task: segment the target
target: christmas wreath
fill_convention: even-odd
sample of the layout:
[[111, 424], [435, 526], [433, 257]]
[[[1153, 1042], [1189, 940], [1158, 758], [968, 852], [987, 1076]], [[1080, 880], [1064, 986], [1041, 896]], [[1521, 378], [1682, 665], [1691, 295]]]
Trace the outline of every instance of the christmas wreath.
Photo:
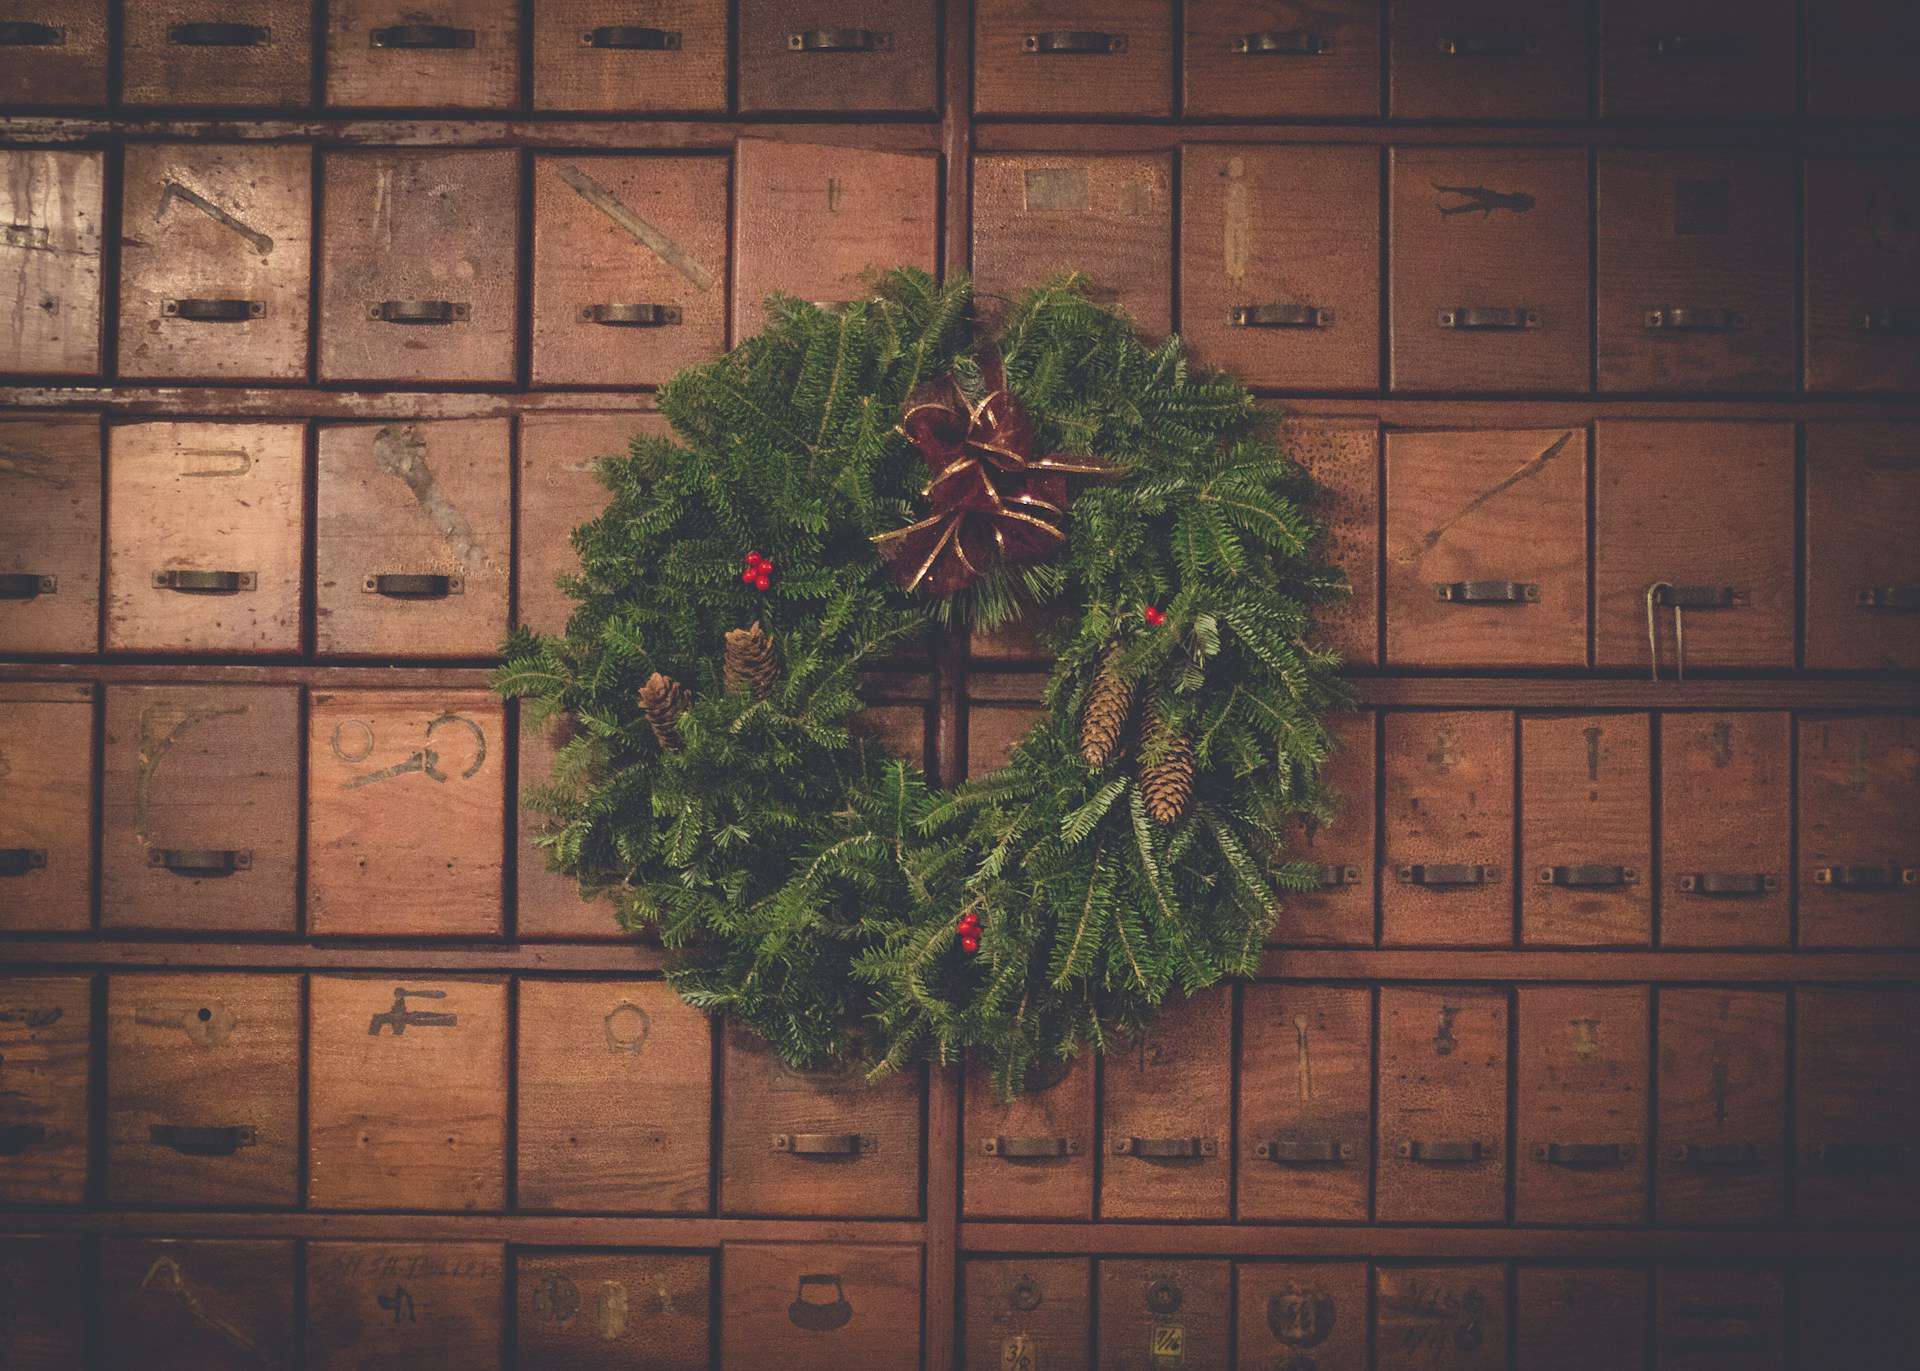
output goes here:
[[[1328, 810], [1316, 776], [1330, 745], [1322, 717], [1340, 699], [1335, 658], [1309, 641], [1312, 604], [1344, 588], [1316, 550], [1307, 477], [1282, 454], [1247, 390], [1232, 378], [1190, 370], [1177, 339], [1151, 349], [1072, 277], [1030, 293], [989, 328], [967, 285], [900, 270], [869, 300], [829, 310], [776, 297], [767, 328], [718, 361], [681, 372], [658, 397], [674, 438], [642, 438], [600, 465], [611, 503], [573, 536], [582, 569], [565, 586], [579, 602], [563, 636], [513, 636], [496, 685], [559, 741], [551, 783], [531, 793], [552, 867], [611, 899], [624, 927], [658, 934], [673, 987], [691, 1004], [744, 1021], [803, 1068], [855, 1056], [876, 1071], [982, 1053], [1009, 1090], [1037, 1063], [1134, 1032], [1163, 998], [1252, 972], [1287, 891], [1312, 886], [1311, 869], [1285, 857], [1290, 827]], [[862, 672], [923, 647], [932, 625], [995, 627], [1049, 605], [1052, 665], [1040, 719], [1003, 769], [943, 790], [860, 730]]]

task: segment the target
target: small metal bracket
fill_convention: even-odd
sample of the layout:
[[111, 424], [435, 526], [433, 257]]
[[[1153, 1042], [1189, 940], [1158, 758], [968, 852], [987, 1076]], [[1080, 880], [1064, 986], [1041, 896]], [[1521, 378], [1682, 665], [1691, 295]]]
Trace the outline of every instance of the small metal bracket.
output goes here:
[[1473, 606], [1519, 606], [1539, 603], [1540, 592], [1538, 584], [1506, 580], [1473, 580], [1447, 583], [1436, 583], [1434, 587], [1437, 599], [1448, 603]]
[[1230, 40], [1229, 51], [1247, 55], [1297, 56], [1319, 56], [1335, 51], [1334, 39], [1307, 31], [1262, 31], [1239, 36]]
[[637, 51], [677, 51], [683, 46], [680, 32], [640, 26], [618, 25], [605, 25], [583, 33], [580, 40], [583, 46], [606, 50]]
[[1850, 1141], [1813, 1144], [1807, 1148], [1807, 1156], [1826, 1170], [1848, 1172], [1892, 1171], [1904, 1170], [1910, 1150], [1908, 1146], [1896, 1143], [1856, 1142]]
[[1501, 870], [1498, 866], [1476, 863], [1419, 863], [1403, 865], [1396, 868], [1396, 878], [1402, 883], [1430, 888], [1467, 887], [1497, 884], [1500, 880]]
[[1401, 1142], [1396, 1148], [1396, 1155], [1405, 1160], [1425, 1164], [1456, 1164], [1475, 1163], [1496, 1158], [1499, 1154], [1498, 1144], [1490, 1141], [1466, 1140], [1441, 1140], [1431, 1141], [1415, 1139]]
[[1473, 58], [1508, 58], [1538, 56], [1541, 50], [1537, 40], [1522, 34], [1487, 34], [1440, 38], [1438, 50], [1445, 56]]
[[1127, 34], [1087, 30], [1057, 30], [1028, 33], [1022, 38], [1022, 50], [1028, 54], [1045, 55], [1108, 55], [1124, 53], [1128, 47]]
[[407, 23], [373, 29], [369, 33], [369, 46], [375, 48], [424, 51], [442, 51], [474, 49], [476, 42], [475, 31], [442, 24], [424, 23]]
[[266, 316], [266, 306], [263, 301], [244, 299], [216, 298], [163, 299], [161, 306], [161, 316], [191, 322], [220, 323], [246, 322]]
[[36, 1123], [12, 1123], [0, 1126], [0, 1157], [19, 1157], [31, 1147], [45, 1145], [49, 1140], [48, 1131], [44, 1125]]
[[1359, 884], [1360, 872], [1357, 866], [1337, 864], [1323, 864], [1316, 869], [1315, 876], [1320, 889], [1334, 889], [1344, 886]]
[[1725, 1143], [1720, 1144], [1681, 1144], [1670, 1147], [1666, 1154], [1668, 1161], [1675, 1165], [1699, 1168], [1744, 1168], [1764, 1164], [1766, 1151], [1756, 1144]]
[[1920, 335], [1920, 309], [1896, 307], [1887, 307], [1863, 312], [1856, 316], [1856, 326], [1862, 332], [1899, 337], [1912, 337]]
[[848, 53], [861, 54], [887, 51], [892, 48], [893, 36], [890, 31], [880, 31], [862, 28], [824, 28], [788, 33], [786, 45], [790, 51], [810, 53]]
[[1459, 306], [1438, 310], [1436, 318], [1437, 325], [1443, 329], [1471, 332], [1494, 332], [1521, 331], [1537, 328], [1542, 321], [1538, 311], [1523, 307]]
[[252, 1126], [240, 1125], [218, 1126], [194, 1125], [151, 1125], [149, 1135], [151, 1143], [189, 1156], [210, 1157], [230, 1157], [240, 1149], [257, 1145], [257, 1130]]
[[1654, 56], [1678, 58], [1720, 58], [1738, 56], [1743, 47], [1736, 36], [1724, 34], [1711, 35], [1664, 35], [1652, 37], [1648, 43], [1649, 50]]
[[50, 230], [47, 226], [24, 223], [13, 223], [0, 226], [0, 246], [23, 248], [33, 250], [46, 250], [51, 248]]
[[13, 877], [24, 876], [34, 871], [45, 869], [48, 861], [47, 851], [40, 849], [18, 848], [0, 848], [0, 877]]
[[1698, 585], [1678, 585], [1662, 583], [1652, 590], [1651, 599], [1654, 606], [1687, 610], [1707, 610], [1741, 608], [1750, 604], [1750, 593], [1744, 589], [1728, 586]]
[[654, 327], [676, 325], [682, 323], [682, 312], [679, 306], [647, 303], [605, 303], [582, 305], [579, 310], [579, 317], [582, 322], [615, 327]]
[[1305, 304], [1273, 304], [1232, 306], [1229, 311], [1229, 326], [1242, 328], [1319, 329], [1331, 327], [1335, 321], [1335, 314], [1333, 310]]
[[1269, 1139], [1256, 1142], [1251, 1149], [1253, 1159], [1271, 1162], [1280, 1165], [1340, 1165], [1353, 1158], [1356, 1149], [1350, 1144], [1342, 1141], [1320, 1140]]
[[28, 601], [57, 592], [57, 576], [27, 573], [0, 573], [0, 601]]
[[1643, 325], [1648, 331], [1699, 333], [1726, 333], [1744, 330], [1748, 325], [1748, 316], [1743, 312], [1729, 309], [1675, 306], [1644, 310]]
[[1626, 1143], [1550, 1142], [1536, 1146], [1535, 1159], [1550, 1165], [1574, 1168], [1606, 1167], [1623, 1165], [1631, 1161], [1635, 1154], [1634, 1145]]
[[1574, 864], [1539, 868], [1538, 878], [1539, 884], [1576, 889], [1597, 889], [1614, 888], [1637, 883], [1640, 878], [1636, 869], [1628, 866], [1607, 864]]
[[1892, 612], [1920, 612], [1920, 583], [1908, 583], [1866, 588], [1856, 593], [1857, 607]]
[[161, 868], [177, 875], [199, 878], [212, 878], [228, 876], [251, 868], [252, 850], [184, 849], [154, 848], [148, 850], [148, 866]]
[[1814, 869], [1813, 876], [1815, 884], [1840, 889], [1858, 891], [1894, 891], [1920, 884], [1920, 870], [1913, 867], [1849, 864], [1824, 866]]
[[363, 582], [363, 592], [397, 599], [439, 599], [464, 592], [464, 578], [458, 575], [435, 573], [380, 573], [366, 576]]
[[1065, 1137], [1018, 1137], [996, 1136], [982, 1139], [981, 1149], [984, 1155], [1009, 1160], [1033, 1160], [1056, 1159], [1079, 1155], [1082, 1149], [1076, 1140]]
[[1726, 897], [1758, 896], [1776, 892], [1780, 886], [1777, 876], [1761, 873], [1695, 873], [1677, 877], [1677, 888], [1683, 892], [1703, 896]]
[[1219, 1154], [1217, 1140], [1210, 1137], [1147, 1138], [1134, 1136], [1115, 1137], [1112, 1141], [1112, 1153], [1117, 1156], [1128, 1156], [1149, 1160], [1195, 1160], [1215, 1157]]
[[257, 587], [257, 573], [223, 570], [202, 570], [174, 568], [153, 571], [152, 583], [155, 588], [185, 593], [214, 594], [228, 594], [254, 591]]
[[442, 325], [468, 321], [470, 317], [470, 307], [467, 303], [438, 300], [392, 300], [369, 304], [369, 319], [404, 325]]
[[870, 1155], [878, 1151], [878, 1140], [872, 1136], [854, 1133], [779, 1133], [770, 1136], [771, 1151], [801, 1157], [854, 1157]]
[[11, 47], [33, 47], [64, 46], [66, 41], [66, 30], [62, 27], [26, 20], [0, 21], [0, 46]]

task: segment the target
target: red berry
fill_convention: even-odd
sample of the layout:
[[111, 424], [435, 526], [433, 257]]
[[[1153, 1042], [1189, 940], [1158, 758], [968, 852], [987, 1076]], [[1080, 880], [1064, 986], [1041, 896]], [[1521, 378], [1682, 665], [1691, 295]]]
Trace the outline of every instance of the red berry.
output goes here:
[[744, 584], [751, 586], [755, 585], [758, 579], [756, 571], [751, 567], [743, 571], [741, 579]]
[[977, 931], [980, 925], [977, 917], [971, 913], [967, 913], [960, 918], [956, 926], [963, 934]]
[[770, 560], [766, 559], [762, 559], [757, 565], [760, 572], [770, 575], [775, 571], [774, 563]]
[[1163, 624], [1166, 618], [1164, 611], [1153, 605], [1148, 605], [1143, 608], [1143, 617], [1150, 626], [1157, 627]]
[[763, 569], [753, 577], [753, 583], [757, 591], [764, 592], [768, 591], [772, 580]]
[[964, 951], [977, 954], [980, 944], [978, 934], [963, 934], [960, 940], [960, 944]]
[[756, 566], [761, 563], [763, 559], [761, 554], [756, 550], [750, 550], [746, 555], [746, 564], [750, 566]]

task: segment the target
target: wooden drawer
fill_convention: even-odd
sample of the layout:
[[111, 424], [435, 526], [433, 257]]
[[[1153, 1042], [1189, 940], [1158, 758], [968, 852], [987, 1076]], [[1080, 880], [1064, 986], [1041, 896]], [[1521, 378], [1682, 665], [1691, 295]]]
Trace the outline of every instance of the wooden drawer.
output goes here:
[[741, 342], [765, 327], [764, 299], [775, 291], [830, 307], [871, 296], [872, 277], [900, 265], [936, 271], [938, 162], [930, 155], [742, 138], [735, 145], [733, 341]]
[[1658, 1371], [1776, 1371], [1785, 1365], [1785, 1273], [1774, 1269], [1726, 1266], [1707, 1268], [1660, 1267], [1655, 1276], [1655, 1348]]
[[0, 1281], [8, 1293], [8, 1371], [69, 1371], [86, 1364], [89, 1329], [93, 1326], [87, 1294], [91, 1278], [85, 1236], [74, 1234], [39, 1236], [0, 1235]]
[[1391, 432], [1386, 436], [1386, 653], [1390, 665], [1427, 667], [1585, 666], [1587, 651], [1586, 535], [1587, 439], [1582, 429]]
[[1635, 1224], [1646, 1221], [1650, 1009], [1647, 987], [1520, 987], [1517, 1003], [1516, 1223]]
[[574, 529], [602, 514], [612, 498], [595, 473], [602, 458], [625, 458], [634, 439], [670, 437], [669, 425], [661, 414], [636, 411], [605, 414], [527, 414], [520, 419], [518, 508], [520, 544], [515, 584], [516, 622], [542, 634], [561, 635], [576, 603], [556, 585], [559, 577], [579, 573], [579, 561], [570, 541]]
[[744, 113], [831, 111], [921, 113], [935, 109], [941, 8], [932, 0], [739, 0], [739, 109]]
[[1367, 988], [1263, 984], [1244, 987], [1238, 1073], [1238, 1217], [1242, 1220], [1365, 1222], [1368, 1212], [1373, 1036], [1373, 997]]
[[1599, 387], [1603, 391], [1778, 391], [1792, 388], [1794, 352], [1794, 168], [1788, 156], [1771, 152], [1701, 152], [1622, 149], [1599, 152], [1597, 188], [1598, 280], [1597, 326]]
[[507, 1090], [507, 986], [502, 980], [477, 980], [316, 976], [309, 988], [308, 1108], [309, 1204], [318, 1209], [498, 1210], [504, 1205]]
[[1648, 714], [1541, 714], [1520, 717], [1522, 847], [1518, 867], [1522, 907], [1522, 942], [1528, 945], [1646, 945], [1651, 941], [1653, 904], [1651, 723]]
[[920, 1213], [923, 1081], [911, 1072], [868, 1085], [859, 1065], [805, 1072], [789, 1067], [765, 1041], [744, 1027], [732, 1027], [723, 1037], [723, 1150], [721, 1170], [721, 1206], [724, 1214], [906, 1218]]
[[321, 654], [411, 658], [492, 656], [507, 633], [511, 551], [511, 421], [500, 418], [324, 427], [320, 430], [316, 534], [316, 643]]
[[1526, 0], [1396, 0], [1391, 4], [1389, 109], [1394, 118], [1499, 119], [1576, 118], [1587, 114], [1590, 60], [1586, 3], [1542, 5]]
[[1066, 1061], [1046, 1061], [1034, 1068], [1020, 1093], [1003, 1100], [989, 1070], [979, 1062], [970, 1064], [965, 1083], [965, 1120], [963, 1132], [964, 1213], [970, 1218], [1087, 1220], [1093, 1218], [1095, 1129], [1094, 1059], [1089, 1054]]
[[0, 762], [6, 769], [6, 785], [0, 787], [0, 930], [7, 932], [71, 932], [87, 930], [91, 922], [93, 885], [92, 776], [95, 751], [93, 689], [90, 685], [0, 684]]
[[100, 421], [92, 415], [0, 418], [0, 651], [89, 655], [98, 647], [100, 558], [103, 511], [101, 491], [102, 447]]
[[1368, 1273], [1365, 1263], [1240, 1262], [1235, 1267], [1239, 1354], [1235, 1365], [1245, 1371], [1274, 1367], [1291, 1371], [1368, 1371]]
[[710, 1022], [660, 981], [568, 982], [523, 980], [518, 987], [516, 1201], [524, 1209], [702, 1214], [708, 1210], [713, 1043]]
[[1910, 946], [1920, 943], [1920, 838], [1915, 831], [1915, 815], [1920, 813], [1920, 718], [1912, 715], [1811, 715], [1801, 715], [1797, 729], [1797, 844], [1798, 940], [1802, 946]]
[[1393, 389], [1419, 391], [1486, 389], [1493, 377], [1501, 391], [1586, 391], [1589, 381], [1588, 167], [1585, 150], [1562, 148], [1421, 147], [1392, 150], [1390, 364]]
[[795, 1371], [845, 1371], [849, 1366], [871, 1371], [915, 1371], [920, 1365], [922, 1252], [916, 1247], [884, 1245], [729, 1243], [722, 1248], [720, 1366], [727, 1371], [776, 1366]]
[[1318, 944], [1369, 945], [1374, 941], [1374, 877], [1376, 838], [1376, 717], [1369, 711], [1331, 716], [1327, 724], [1335, 745], [1317, 778], [1331, 792], [1332, 817], [1323, 822], [1308, 818], [1295, 822], [1290, 857], [1316, 865], [1320, 884], [1317, 890], [1287, 894], [1269, 941], [1271, 945], [1289, 946]]
[[1379, 1222], [1500, 1222], [1506, 1215], [1508, 995], [1502, 988], [1389, 986], [1381, 988], [1376, 1213]]
[[292, 686], [114, 686], [108, 691], [105, 742], [101, 923], [104, 927], [276, 933], [295, 932], [299, 826], [299, 698]]
[[1514, 717], [1506, 712], [1388, 713], [1384, 734], [1385, 838], [1381, 862], [1382, 942], [1389, 945], [1506, 946], [1513, 941], [1512, 863], [1514, 844]]
[[1171, 1366], [1208, 1371], [1228, 1371], [1231, 1328], [1231, 1269], [1227, 1261], [1166, 1259], [1100, 1260], [1098, 1266], [1097, 1366], [1103, 1371], [1134, 1371]]
[[1794, 1217], [1813, 1224], [1858, 1223], [1909, 1225], [1920, 1219], [1920, 1189], [1912, 1183], [1916, 1131], [1920, 1129], [1920, 1087], [1914, 1068], [1920, 1057], [1920, 992], [1910, 988], [1796, 990], [1795, 1135], [1800, 1151], [1795, 1170]]
[[34, 307], [13, 309], [0, 335], [0, 372], [40, 375], [98, 376], [101, 369], [101, 249], [104, 167], [104, 152], [0, 148], [0, 273], [13, 282], [16, 302], [32, 301]]
[[327, 152], [323, 159], [323, 227], [318, 364], [322, 381], [397, 381], [501, 383], [513, 382], [517, 311], [518, 159], [511, 148], [455, 151], [381, 150]]
[[106, 1367], [147, 1367], [157, 1371], [242, 1371], [247, 1368], [293, 1365], [296, 1354], [296, 1243], [292, 1240], [183, 1240], [167, 1238], [109, 1238], [101, 1240], [99, 1283], [103, 1308], [99, 1335]]
[[1607, 117], [1787, 117], [1797, 111], [1798, 7], [1793, 0], [1600, 0], [1600, 113]]
[[1805, 17], [1808, 58], [1807, 111], [1811, 115], [1886, 118], [1909, 116], [1920, 111], [1920, 91], [1912, 80], [1912, 58], [1920, 48], [1920, 12], [1909, 6], [1887, 4], [1884, 0], [1823, 0], [1807, 7]]
[[117, 363], [121, 377], [202, 377], [255, 380], [304, 380], [307, 374], [310, 307], [313, 153], [306, 145], [129, 144], [124, 153]]
[[1661, 851], [1660, 938], [1666, 946], [1782, 946], [1788, 942], [1791, 725], [1786, 713], [1675, 713], [1660, 718]]
[[1084, 1258], [1009, 1259], [968, 1259], [962, 1263], [963, 1349], [960, 1365], [967, 1371], [1037, 1371], [1042, 1367], [1092, 1366], [1091, 1262]]
[[413, 9], [395, 0], [328, 0], [326, 104], [334, 107], [428, 109], [507, 109], [519, 106], [519, 6], [515, 0], [432, 0]]
[[1384, 1265], [1376, 1268], [1374, 1321], [1378, 1371], [1499, 1371], [1507, 1365], [1508, 1317], [1506, 1268], [1500, 1264], [1448, 1265]]
[[1899, 1371], [1911, 1358], [1913, 1348], [1920, 1345], [1920, 1271], [1863, 1266], [1850, 1268], [1804, 1270], [1798, 1273], [1797, 1364], [1803, 1371]]
[[1018, 154], [975, 158], [972, 267], [977, 290], [983, 295], [1016, 299], [1068, 271], [1087, 273], [1094, 298], [1125, 311], [1148, 338], [1163, 338], [1172, 328], [1172, 164], [1170, 155]]
[[1655, 598], [1659, 667], [1671, 674], [1684, 619], [1685, 668], [1790, 667], [1794, 660], [1794, 429], [1789, 423], [1606, 420], [1595, 425], [1594, 538], [1594, 654], [1596, 666], [1649, 668], [1648, 599]]
[[310, 697], [308, 764], [308, 932], [318, 936], [498, 935], [503, 931], [504, 783], [504, 717], [500, 700], [484, 692], [324, 691]]
[[1339, 653], [1347, 665], [1372, 666], [1379, 662], [1380, 603], [1379, 580], [1380, 435], [1377, 423], [1333, 420], [1282, 419], [1275, 433], [1284, 454], [1302, 466], [1318, 485], [1309, 509], [1322, 526], [1321, 552], [1347, 578], [1348, 592], [1317, 607], [1314, 614], [1321, 642]]
[[313, 0], [235, 0], [218, 5], [136, 3], [126, 7], [122, 35], [121, 100], [135, 106], [306, 107], [312, 102]]
[[300, 423], [219, 423], [156, 421], [112, 426], [108, 431], [107, 609], [105, 642], [109, 651], [286, 654], [300, 648], [302, 551], [305, 498], [305, 427]]
[[1523, 1266], [1517, 1272], [1516, 1325], [1517, 1371], [1645, 1371], [1650, 1278], [1644, 1270], [1610, 1267]]
[[594, 112], [721, 112], [726, 108], [728, 64], [728, 0], [659, 0], [639, 10], [621, 0], [542, 0], [532, 28], [533, 105], [536, 110]]
[[1371, 117], [1380, 113], [1380, 7], [1371, 0], [1327, 0], [1322, 4], [1295, 0], [1189, 0], [1184, 9], [1183, 110], [1188, 117], [1231, 118], [1292, 117]]
[[434, 1243], [313, 1241], [305, 1248], [306, 1371], [396, 1371], [433, 1366], [479, 1371], [502, 1366], [505, 1290], [504, 1250], [499, 1243]]
[[85, 1198], [89, 1152], [89, 1102], [93, 982], [90, 976], [32, 977], [0, 978], [0, 1145], [0, 1204], [13, 1205], [77, 1204]]
[[1182, 151], [1180, 210], [1182, 333], [1193, 355], [1204, 364], [1232, 370], [1247, 384], [1311, 390], [1374, 390], [1378, 385], [1380, 178], [1378, 153], [1370, 148], [1302, 145], [1283, 147], [1189, 144]]
[[992, 704], [976, 702], [969, 704], [967, 738], [967, 776], [978, 778], [1002, 767], [1009, 759], [1013, 751], [1039, 720], [1040, 710], [1030, 705]]
[[1153, 1022], [1126, 1047], [1107, 1056], [1103, 1064], [1103, 1132], [1106, 1153], [1100, 1175], [1100, 1214], [1105, 1219], [1223, 1219], [1229, 1217], [1233, 998], [1229, 989], [1217, 988], [1186, 998], [1168, 996]]
[[1156, 0], [978, 0], [974, 8], [974, 107], [982, 115], [1090, 115], [1143, 117], [1172, 114], [1173, 8]]
[[1787, 1044], [1787, 1005], [1784, 991], [1662, 987], [1658, 990], [1658, 1067], [1656, 1216], [1663, 1225], [1678, 1227], [1779, 1221], [1784, 1214]]
[[1913, 225], [1920, 221], [1920, 161], [1810, 158], [1805, 162], [1805, 386], [1811, 390], [1862, 391], [1911, 391], [1920, 387], [1920, 273], [1915, 270], [1914, 255], [1920, 248]]
[[517, 1308], [515, 1365], [522, 1371], [613, 1371], [640, 1366], [666, 1371], [705, 1371], [710, 1366], [712, 1257], [704, 1253], [607, 1251], [549, 1252], [518, 1250], [514, 1256]]
[[35, 0], [7, 16], [22, 27], [0, 46], [0, 103], [10, 107], [103, 105], [107, 102], [108, 34], [109, 0]]
[[557, 749], [570, 726], [563, 717], [542, 728], [530, 724], [528, 710], [521, 708], [519, 724], [518, 778], [522, 789], [514, 802], [517, 837], [515, 933], [522, 938], [562, 938], [611, 939], [624, 936], [616, 907], [611, 898], [584, 896], [575, 877], [549, 870], [547, 851], [536, 843], [553, 819], [530, 806], [528, 795], [551, 783]]
[[532, 375], [535, 385], [660, 385], [685, 366], [710, 360], [725, 350], [726, 233], [727, 162], [718, 157], [534, 157], [534, 219]]
[[1805, 424], [1806, 498], [1805, 664], [1811, 669], [1920, 669], [1920, 620], [1912, 611], [1920, 602], [1920, 551], [1910, 533], [1920, 518], [1920, 424], [1816, 421]]

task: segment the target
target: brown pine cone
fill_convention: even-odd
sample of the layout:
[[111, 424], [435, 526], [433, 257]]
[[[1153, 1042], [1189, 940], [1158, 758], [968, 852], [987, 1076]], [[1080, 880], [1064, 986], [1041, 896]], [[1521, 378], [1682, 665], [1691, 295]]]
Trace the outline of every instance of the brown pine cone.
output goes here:
[[750, 628], [731, 630], [726, 633], [723, 666], [723, 682], [729, 694], [749, 690], [757, 699], [765, 699], [771, 694], [778, 680], [779, 670], [774, 642], [757, 620]]
[[1080, 730], [1080, 751], [1087, 766], [1097, 769], [1105, 767], [1115, 754], [1131, 714], [1134, 692], [1132, 683], [1121, 678], [1114, 667], [1119, 649], [1110, 649], [1097, 674], [1087, 699]]
[[637, 692], [638, 701], [661, 748], [666, 751], [677, 751], [682, 744], [677, 727], [677, 719], [691, 706], [691, 694], [685, 687], [664, 674], [655, 672]]
[[1193, 793], [1195, 766], [1191, 742], [1184, 733], [1170, 730], [1157, 701], [1149, 697], [1141, 756], [1157, 755], [1158, 760], [1149, 763], [1143, 762], [1139, 775], [1140, 786], [1150, 815], [1161, 825], [1173, 825], [1184, 815]]

